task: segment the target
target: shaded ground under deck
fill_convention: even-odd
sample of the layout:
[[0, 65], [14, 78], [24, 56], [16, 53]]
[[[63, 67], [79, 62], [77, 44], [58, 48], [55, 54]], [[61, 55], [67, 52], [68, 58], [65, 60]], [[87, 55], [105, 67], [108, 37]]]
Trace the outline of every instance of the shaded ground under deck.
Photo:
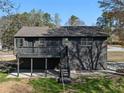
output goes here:
[[[47, 69], [56, 69], [54, 68], [58, 67], [59, 62], [60, 64], [60, 59], [59, 58], [32, 58], [33, 64], [33, 68], [32, 69], [34, 70], [38, 70], [36, 69], [41, 70], [39, 69], [44, 70], [46, 69], [45, 67], [47, 66]], [[24, 69], [23, 70], [25, 69], [27, 70], [31, 69], [31, 63], [31, 58], [21, 58], [19, 59], [20, 69]], [[47, 64], [45, 63], [46, 59], [47, 59]]]
[[[29, 76], [33, 77], [33, 75], [39, 77], [37, 76], [41, 76], [45, 75], [45, 77], [49, 75], [54, 74], [51, 76], [56, 76], [55, 71], [56, 73], [55, 68], [58, 68], [58, 66], [60, 62], [60, 58], [18, 58], [17, 61], [18, 59], [17, 64], [17, 69], [15, 73], [11, 73], [14, 75], [19, 77], [20, 74], [21, 76], [23, 71], [23, 75], [24, 77]], [[35, 71], [35, 75], [34, 73]]]
[[[21, 69], [19, 73], [19, 77], [18, 78], [33, 78], [35, 77], [39, 78], [37, 77], [43, 78], [47, 78], [45, 77], [50, 78], [58, 78], [59, 74], [59, 71], [57, 70], [47, 70], [47, 74], [45, 71], [46, 70], [34, 70], [31, 77], [31, 73], [30, 70]], [[7, 78], [17, 78], [18, 75], [17, 71], [16, 70], [8, 74]]]

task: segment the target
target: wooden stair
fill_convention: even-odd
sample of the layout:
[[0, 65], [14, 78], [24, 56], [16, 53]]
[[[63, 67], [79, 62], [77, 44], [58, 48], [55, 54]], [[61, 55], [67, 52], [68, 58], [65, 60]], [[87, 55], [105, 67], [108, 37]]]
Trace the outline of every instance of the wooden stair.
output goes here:
[[70, 83], [71, 82], [70, 73], [69, 61], [68, 56], [68, 47], [65, 47], [61, 53], [61, 54], [60, 58], [61, 56], [60, 63], [59, 69], [60, 67], [60, 73], [58, 81], [60, 83]]

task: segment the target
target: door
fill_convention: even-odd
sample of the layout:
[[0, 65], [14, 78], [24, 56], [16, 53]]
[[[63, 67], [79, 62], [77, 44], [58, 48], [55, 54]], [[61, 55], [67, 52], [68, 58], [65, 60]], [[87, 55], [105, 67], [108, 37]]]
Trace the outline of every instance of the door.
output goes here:
[[30, 47], [30, 52], [33, 53], [34, 53], [34, 48], [35, 40], [34, 39], [30, 39], [28, 42], [28, 46]]

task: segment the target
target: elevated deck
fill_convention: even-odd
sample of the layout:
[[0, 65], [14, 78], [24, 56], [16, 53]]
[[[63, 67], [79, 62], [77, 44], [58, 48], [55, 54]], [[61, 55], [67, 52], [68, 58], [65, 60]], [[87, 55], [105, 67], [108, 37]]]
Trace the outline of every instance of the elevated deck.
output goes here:
[[47, 47], [49, 48], [45, 47], [21, 47], [17, 49], [16, 52], [17, 57], [22, 58], [54, 58], [52, 57], [56, 58], [59, 58], [60, 57], [60, 53], [61, 49], [57, 47]]

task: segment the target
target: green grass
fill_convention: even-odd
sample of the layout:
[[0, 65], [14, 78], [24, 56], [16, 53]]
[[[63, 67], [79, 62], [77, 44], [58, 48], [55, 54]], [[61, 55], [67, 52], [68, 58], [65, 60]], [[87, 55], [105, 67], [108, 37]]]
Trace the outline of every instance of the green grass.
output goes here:
[[6, 78], [8, 74], [6, 73], [0, 72], [0, 83], [8, 81], [12, 80], [10, 81], [20, 81], [20, 79], [18, 78]]
[[[45, 79], [46, 78], [33, 79], [29, 80], [29, 83], [32, 87], [33, 85], [33, 93], [124, 93], [124, 77], [112, 77], [99, 76], [95, 77], [80, 77], [76, 79], [75, 78], [71, 84], [66, 84], [64, 89], [66, 90], [63, 90], [63, 88], [62, 84], [56, 83], [58, 82], [54, 79], [47, 79], [49, 78]], [[17, 79], [8, 78], [10, 79], [6, 78], [7, 74], [5, 73], [0, 73], [0, 83], [2, 82], [6, 82], [12, 80], [20, 81], [20, 79], [16, 78]]]
[[[114, 79], [109, 79], [104, 77], [94, 78], [85, 78], [87, 77], [83, 78], [82, 76], [81, 81], [82, 82], [73, 83], [66, 85], [65, 84], [65, 89], [66, 93], [124, 93], [124, 78], [120, 77], [122, 78]], [[63, 89], [62, 84], [58, 84], [54, 79], [42, 79], [44, 78], [40, 79], [42, 78], [39, 79], [31, 80], [30, 83], [33, 87], [34, 89], [34, 93], [63, 93], [64, 90]]]
[[33, 85], [34, 91], [34, 93], [60, 93], [62, 90], [62, 85], [57, 83], [55, 80], [51, 79], [45, 79], [41, 78], [36, 80], [32, 80], [31, 79], [30, 84]]
[[6, 78], [7, 74], [5, 73], [0, 72], [0, 82], [6, 81]]

